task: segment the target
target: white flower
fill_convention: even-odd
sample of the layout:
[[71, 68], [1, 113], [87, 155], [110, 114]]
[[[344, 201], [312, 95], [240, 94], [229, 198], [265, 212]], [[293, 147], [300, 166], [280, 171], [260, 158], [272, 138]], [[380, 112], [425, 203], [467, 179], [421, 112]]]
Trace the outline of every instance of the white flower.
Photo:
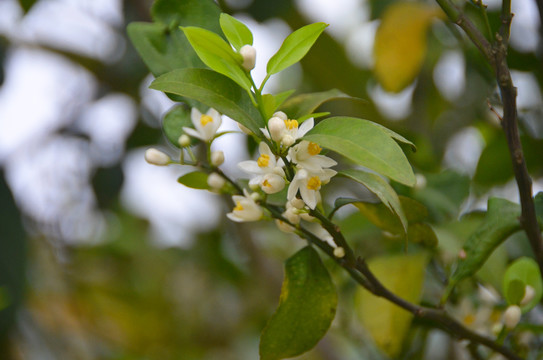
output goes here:
[[[297, 139], [303, 137], [307, 132], [313, 128], [314, 124], [314, 119], [312, 118], [306, 120], [299, 126], [298, 120], [288, 119], [282, 119], [287, 116], [280, 112], [279, 112], [274, 114], [270, 121], [273, 119], [272, 125], [268, 121], [269, 132], [265, 127], [260, 129], [266, 138], [280, 142], [283, 146], [288, 147], [295, 143]], [[284, 126], [277, 121], [276, 119], [283, 120]], [[273, 125], [273, 130], [269, 126]], [[269, 134], [271, 130], [273, 133]]]
[[521, 311], [520, 307], [516, 305], [512, 305], [508, 307], [504, 313], [504, 323], [507, 329], [512, 329], [516, 327], [520, 320], [522, 314]]
[[281, 191], [285, 186], [285, 181], [283, 177], [274, 173], [268, 173], [263, 176], [261, 181], [259, 185], [264, 192], [268, 194], [273, 194]]
[[189, 135], [197, 138], [202, 140], [206, 142], [211, 141], [215, 135], [217, 130], [221, 124], [222, 121], [221, 116], [215, 109], [211, 108], [208, 110], [206, 114], [202, 114], [198, 109], [192, 107], [191, 114], [191, 119], [194, 126], [194, 129], [187, 127], [183, 127], [183, 131]]
[[249, 184], [250, 186], [258, 184], [263, 191], [269, 194], [275, 193], [282, 190], [284, 187], [285, 182], [284, 178], [285, 174], [282, 168], [283, 164], [281, 160], [277, 161], [275, 156], [266, 143], [261, 142], [259, 146], [260, 157], [255, 161], [244, 161], [239, 163], [238, 166], [244, 171], [255, 176], [251, 178]]
[[207, 183], [211, 189], [216, 190], [220, 190], [225, 184], [225, 180], [223, 177], [216, 173], [212, 173], [208, 176], [207, 181]]
[[256, 50], [253, 46], [249, 45], [244, 45], [239, 51], [243, 59], [243, 61], [242, 66], [245, 70], [250, 71], [255, 67], [256, 57]]
[[165, 153], [154, 148], [151, 148], [146, 150], [144, 157], [146, 161], [150, 164], [159, 166], [163, 166], [167, 165], [171, 162], [171, 158], [166, 154]]
[[293, 233], [296, 229], [287, 223], [278, 219], [276, 219], [275, 222], [280, 231], [287, 233]]
[[215, 151], [211, 152], [210, 159], [211, 157], [211, 164], [214, 166], [219, 166], [224, 163], [225, 158], [224, 153], [225, 152], [218, 150], [220, 151]]
[[324, 168], [328, 168], [337, 164], [337, 162], [327, 156], [319, 155], [322, 150], [318, 144], [304, 140], [292, 147], [288, 150], [289, 159], [300, 167], [312, 172], [319, 172]]
[[228, 213], [227, 217], [233, 221], [238, 222], [245, 222], [256, 221], [262, 219], [263, 213], [260, 207], [253, 199], [249, 193], [244, 189], [244, 196], [237, 195], [231, 196], [235, 204], [236, 204], [232, 212]]
[[314, 209], [320, 200], [320, 195], [319, 191], [323, 183], [327, 183], [337, 172], [330, 169], [324, 169], [318, 172], [310, 172], [305, 169], [299, 169], [293, 179], [288, 189], [287, 198], [290, 202], [294, 199], [299, 190], [302, 199], [309, 208]]

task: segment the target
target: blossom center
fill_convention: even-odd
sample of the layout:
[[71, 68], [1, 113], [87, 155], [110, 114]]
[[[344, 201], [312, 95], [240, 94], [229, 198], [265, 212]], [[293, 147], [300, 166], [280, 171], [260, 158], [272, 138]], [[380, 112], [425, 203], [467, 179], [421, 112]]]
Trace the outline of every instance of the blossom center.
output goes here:
[[314, 176], [309, 179], [307, 183], [307, 188], [310, 190], [314, 190], [316, 191], [320, 189], [321, 185], [321, 181], [319, 177], [318, 176]]
[[266, 154], [261, 154], [257, 161], [257, 165], [260, 167], [267, 167], [269, 164], [270, 156]]
[[204, 114], [203, 114], [200, 119], [200, 122], [202, 126], [206, 126], [208, 123], [213, 122], [213, 118], [211, 116]]
[[268, 187], [272, 187], [272, 186], [267, 179], [265, 179], [262, 184], [263, 186]]
[[298, 121], [296, 120], [285, 120], [285, 124], [287, 129], [290, 130], [297, 129], [298, 127]]
[[238, 202], [237, 200], [236, 205], [233, 210], [236, 211], [240, 211], [244, 210], [243, 206], [241, 204], [239, 200]]
[[464, 318], [463, 320], [464, 324], [468, 326], [473, 324], [475, 321], [475, 316], [472, 314], [467, 314]]
[[313, 142], [310, 142], [308, 145], [307, 149], [309, 154], [313, 156], [316, 155], [317, 155], [321, 152], [322, 148], [317, 144]]

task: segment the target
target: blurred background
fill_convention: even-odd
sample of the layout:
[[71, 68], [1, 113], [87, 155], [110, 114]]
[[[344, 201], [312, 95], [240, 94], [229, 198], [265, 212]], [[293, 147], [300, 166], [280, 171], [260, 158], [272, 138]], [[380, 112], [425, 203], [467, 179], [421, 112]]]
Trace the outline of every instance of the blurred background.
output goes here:
[[[161, 129], [161, 118], [174, 104], [165, 95], [147, 88], [153, 79], [126, 36], [126, 25], [133, 21], [150, 21], [151, 0], [0, 0], [0, 359], [257, 359], [259, 333], [276, 306], [282, 279], [282, 262], [304, 243], [265, 223], [238, 225], [224, 219], [231, 206], [230, 199], [181, 186], [175, 179], [189, 170], [179, 167], [154, 167], [144, 162], [143, 151], [151, 145], [174, 155], [177, 150], [168, 143]], [[311, 22], [322, 21], [331, 24], [305, 59], [266, 85], [269, 92], [295, 89], [302, 93], [336, 88], [366, 102], [336, 101], [323, 106], [323, 111], [366, 118], [392, 128], [415, 143], [419, 151], [407, 154], [422, 182], [411, 194], [428, 207], [439, 241], [438, 251], [446, 258], [455, 253], [466, 236], [452, 227], [462, 213], [484, 207], [490, 194], [518, 200], [505, 143], [496, 117], [489, 109], [487, 102], [500, 111], [492, 72], [458, 30], [441, 22], [433, 24], [428, 34], [428, 51], [420, 74], [410, 86], [396, 95], [383, 90], [373, 76], [373, 41], [381, 15], [394, 0], [220, 0], [221, 8], [247, 24], [254, 34], [258, 60], [253, 75], [258, 84], [265, 75], [265, 63], [291, 31]], [[543, 84], [540, 14], [532, 0], [515, 0], [510, 57], [514, 83], [519, 89], [520, 124], [529, 168], [535, 176], [535, 192], [542, 189], [543, 159], [543, 133], [541, 88]], [[380, 356], [352, 313], [354, 286], [333, 264], [328, 264], [341, 295], [340, 306], [331, 331], [319, 345], [301, 359], [374, 359]], [[353, 245], [369, 256], [400, 247], [383, 240], [380, 230], [356, 213], [348, 210], [340, 213], [341, 224]], [[236, 163], [250, 155], [243, 134], [225, 136], [213, 144], [226, 152], [225, 172], [240, 178]], [[404, 356], [424, 356], [435, 360], [431, 341], [412, 341]], [[367, 196], [362, 189], [340, 181], [328, 191], [335, 196]], [[411, 339], [432, 339], [424, 324], [415, 324]], [[499, 0], [488, 1], [491, 25], [497, 28]], [[236, 126], [225, 119], [225, 130]], [[507, 263], [507, 253], [495, 261]], [[514, 255], [527, 250], [512, 247]]]

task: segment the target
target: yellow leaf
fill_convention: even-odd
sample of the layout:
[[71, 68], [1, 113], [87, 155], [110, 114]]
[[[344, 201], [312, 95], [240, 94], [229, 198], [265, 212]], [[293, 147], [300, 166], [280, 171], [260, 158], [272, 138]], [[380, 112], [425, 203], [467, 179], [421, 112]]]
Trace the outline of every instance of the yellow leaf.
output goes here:
[[[409, 328], [412, 318], [412, 314], [384, 299], [373, 295], [361, 287], [356, 296], [356, 305], [357, 313], [364, 327], [370, 334], [379, 348], [390, 357], [395, 357], [400, 352], [402, 343]], [[409, 302], [418, 303], [422, 292], [424, 277], [424, 272], [428, 258], [427, 254], [421, 253], [413, 255], [389, 255], [371, 259], [368, 263], [369, 268], [382, 283], [393, 293]]]
[[420, 70], [425, 56], [427, 47], [426, 38], [427, 31], [433, 19], [444, 17], [444, 13], [439, 8], [422, 3], [406, 2], [400, 2], [389, 6], [383, 15], [380, 25], [377, 31], [374, 46], [375, 74], [384, 89], [391, 92], [399, 92], [409, 85], [415, 78]]

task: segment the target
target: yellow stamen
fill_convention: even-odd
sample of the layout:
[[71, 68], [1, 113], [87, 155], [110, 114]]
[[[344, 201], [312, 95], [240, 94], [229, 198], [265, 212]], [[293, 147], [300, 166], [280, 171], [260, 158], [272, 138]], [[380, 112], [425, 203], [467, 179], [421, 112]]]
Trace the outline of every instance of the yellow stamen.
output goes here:
[[308, 149], [308, 153], [311, 155], [316, 155], [320, 153], [322, 149], [319, 145], [313, 142], [310, 142], [307, 149]]
[[464, 317], [463, 322], [464, 324], [469, 326], [475, 322], [475, 316], [472, 314], [468, 314]]
[[202, 126], [206, 126], [208, 123], [213, 122], [213, 118], [211, 116], [203, 114], [201, 117], [200, 122]]
[[307, 187], [310, 190], [314, 190], [316, 191], [320, 189], [321, 185], [321, 181], [319, 177], [317, 176], [313, 176], [315, 177], [312, 177], [308, 180]]
[[260, 154], [262, 155], [258, 158], [257, 163], [259, 167], [267, 167], [269, 163], [270, 157], [269, 155], [265, 154]]
[[244, 210], [244, 209], [240, 202], [238, 201], [237, 200], [236, 205], [233, 210], [236, 211], [240, 211]]
[[296, 120], [292, 120], [288, 119], [290, 120], [285, 120], [285, 124], [287, 129], [290, 130], [299, 128], [298, 127], [298, 121]]
[[272, 187], [272, 185], [267, 181], [269, 180], [265, 179], [262, 184], [263, 186], [268, 187]]

